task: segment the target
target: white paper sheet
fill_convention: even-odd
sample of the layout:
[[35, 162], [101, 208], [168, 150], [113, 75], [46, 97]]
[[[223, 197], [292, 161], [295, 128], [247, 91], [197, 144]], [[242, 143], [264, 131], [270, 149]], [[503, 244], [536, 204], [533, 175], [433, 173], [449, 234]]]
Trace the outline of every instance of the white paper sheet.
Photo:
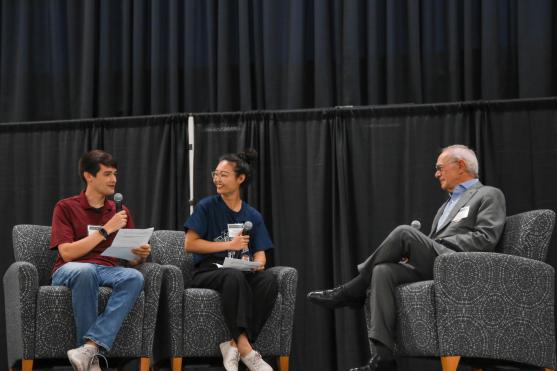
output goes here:
[[145, 229], [123, 229], [119, 230], [111, 246], [104, 251], [101, 255], [103, 256], [107, 256], [133, 261], [138, 259], [139, 257], [132, 252], [131, 250], [142, 245], [147, 244], [153, 232], [154, 228], [152, 227]]
[[260, 267], [260, 263], [258, 262], [251, 261], [226, 257], [222, 266], [224, 268], [232, 268], [237, 269], [243, 271], [249, 271], [254, 270]]

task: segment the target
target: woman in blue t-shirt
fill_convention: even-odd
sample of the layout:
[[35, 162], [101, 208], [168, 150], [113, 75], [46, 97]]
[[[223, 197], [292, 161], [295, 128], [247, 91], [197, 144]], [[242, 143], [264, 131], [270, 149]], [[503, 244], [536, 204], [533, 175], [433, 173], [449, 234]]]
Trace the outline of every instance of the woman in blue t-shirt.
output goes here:
[[[221, 294], [224, 317], [232, 339], [220, 344], [224, 367], [229, 371], [238, 369], [239, 359], [251, 370], [273, 370], [250, 345], [255, 341], [272, 310], [278, 291], [276, 280], [271, 273], [265, 270], [266, 259], [265, 250], [272, 249], [272, 243], [260, 213], [241, 199], [241, 189], [247, 186], [251, 179], [253, 164], [257, 157], [257, 153], [251, 150], [237, 154], [229, 154], [221, 157], [216, 168], [212, 173], [212, 178], [218, 194], [201, 199], [185, 224], [186, 238], [185, 250], [194, 256], [195, 267], [192, 284], [193, 287], [214, 289]], [[226, 256], [248, 258], [261, 265], [251, 273], [230, 268], [219, 268]], [[234, 224], [243, 226], [246, 231], [250, 221], [252, 226], [248, 233], [229, 234], [229, 225]]]

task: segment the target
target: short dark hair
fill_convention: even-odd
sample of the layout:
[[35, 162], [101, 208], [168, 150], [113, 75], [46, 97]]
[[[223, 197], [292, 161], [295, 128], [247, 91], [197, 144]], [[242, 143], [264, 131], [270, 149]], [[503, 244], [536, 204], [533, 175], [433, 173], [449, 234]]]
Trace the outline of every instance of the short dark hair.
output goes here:
[[85, 183], [87, 183], [83, 174], [86, 171], [94, 176], [99, 172], [101, 164], [105, 166], [117, 169], [117, 163], [112, 156], [112, 155], [102, 150], [96, 149], [90, 151], [86, 153], [80, 158], [79, 163], [79, 174]]
[[241, 175], [245, 175], [245, 181], [241, 184], [241, 188], [245, 188], [250, 184], [252, 177], [253, 169], [258, 158], [257, 152], [253, 149], [247, 149], [242, 152], [235, 154], [225, 154], [219, 158], [219, 163], [222, 161], [226, 161], [234, 164], [234, 171], [237, 177]]

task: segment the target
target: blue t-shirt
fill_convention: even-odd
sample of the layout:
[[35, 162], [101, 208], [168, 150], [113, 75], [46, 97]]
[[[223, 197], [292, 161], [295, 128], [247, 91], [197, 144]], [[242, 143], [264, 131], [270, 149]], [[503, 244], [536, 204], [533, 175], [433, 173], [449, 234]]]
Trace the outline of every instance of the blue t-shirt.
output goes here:
[[[273, 245], [261, 215], [257, 210], [242, 200], [242, 206], [239, 212], [235, 212], [229, 208], [222, 199], [220, 195], [214, 195], [206, 197], [199, 201], [195, 208], [193, 213], [184, 224], [184, 228], [186, 232], [190, 229], [194, 230], [203, 240], [220, 242], [228, 240], [228, 224], [239, 223], [243, 223], [247, 221], [251, 221], [253, 225], [250, 234], [249, 250], [252, 257], [255, 252], [271, 249]], [[201, 254], [193, 253], [194, 261], [196, 265], [207, 257], [212, 255], [224, 258], [227, 256], [227, 251], [210, 254]]]

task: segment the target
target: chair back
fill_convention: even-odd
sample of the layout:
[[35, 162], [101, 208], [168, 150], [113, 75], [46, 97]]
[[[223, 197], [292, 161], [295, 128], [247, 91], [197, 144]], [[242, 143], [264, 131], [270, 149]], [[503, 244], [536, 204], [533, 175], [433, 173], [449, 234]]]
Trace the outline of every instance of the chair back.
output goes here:
[[177, 267], [181, 270], [183, 277], [186, 288], [192, 280], [194, 264], [193, 259], [193, 255], [184, 251], [184, 244], [185, 234], [183, 231], [163, 230], [158, 230], [153, 232], [150, 242], [152, 249], [152, 256], [153, 262], [164, 265], [173, 265]]
[[503, 234], [496, 249], [497, 252], [524, 257], [541, 261], [545, 261], [547, 257], [549, 243], [551, 238], [555, 222], [555, 212], [547, 209], [541, 210], [534, 210], [521, 213], [507, 217]]
[[15, 225], [12, 231], [13, 247], [15, 260], [29, 262], [37, 268], [39, 279], [39, 285], [42, 286], [50, 284], [52, 270], [57, 256], [57, 250], [50, 250], [51, 226], [29, 225]]

